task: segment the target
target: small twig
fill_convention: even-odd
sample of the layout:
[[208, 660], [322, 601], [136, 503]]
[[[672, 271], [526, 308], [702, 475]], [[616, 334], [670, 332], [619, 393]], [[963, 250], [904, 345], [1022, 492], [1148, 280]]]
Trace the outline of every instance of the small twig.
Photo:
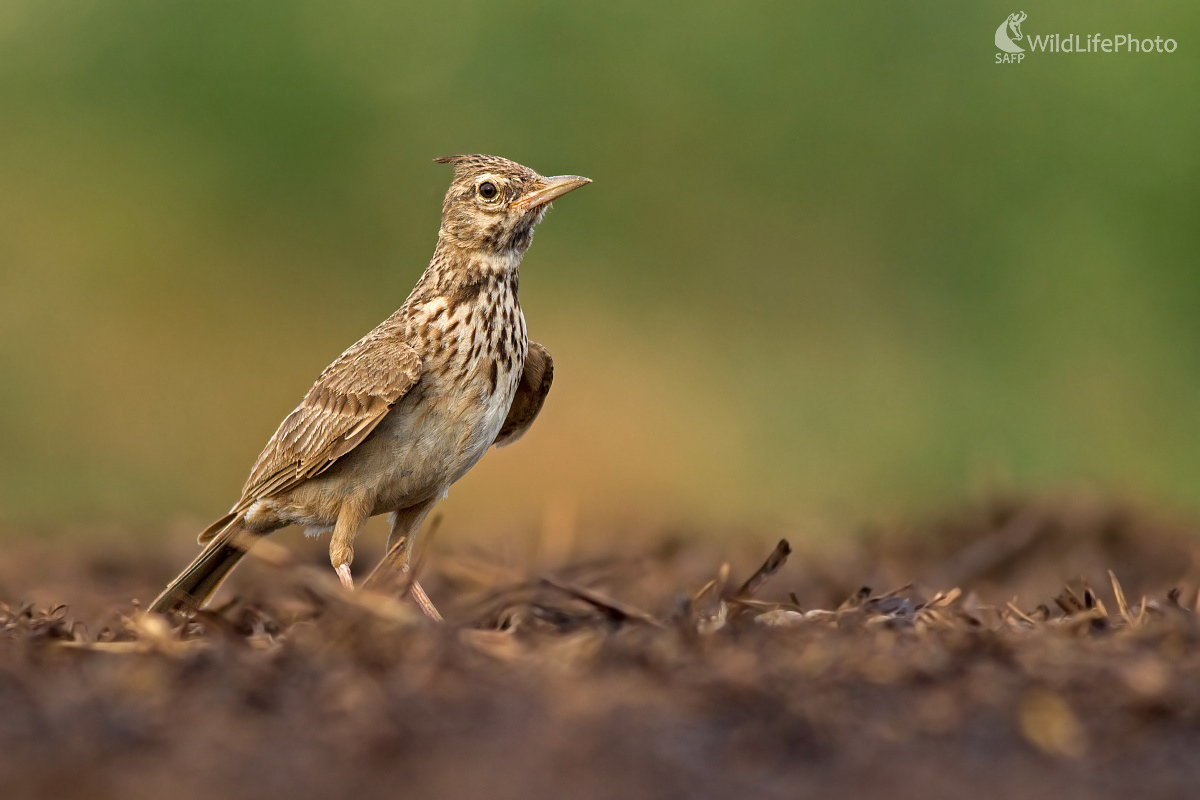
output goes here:
[[1037, 625], [1036, 621], [1022, 611], [1015, 605], [1015, 601], [1009, 601], [1006, 605], [1007, 608], [1021, 620], [1031, 625]]
[[717, 578], [713, 578], [692, 595], [691, 602], [694, 605], [698, 604], [703, 597], [716, 586], [718, 581]]
[[614, 622], [622, 622], [627, 621], [638, 622], [659, 628], [665, 627], [661, 621], [646, 613], [589, 589], [580, 586], [561, 583], [550, 577], [543, 577], [540, 582], [545, 585], [560, 591], [589, 604], [600, 610]]
[[737, 591], [730, 599], [749, 599], [772, 577], [786, 564], [788, 558], [792, 551], [789, 542], [785, 539], [781, 539], [767, 559], [759, 568]]
[[1122, 588], [1114, 572], [1110, 569], [1108, 572], [1112, 585], [1117, 606], [1119, 611], [1127, 623], [1133, 623], [1133, 619]]
[[1062, 592], [1054, 598], [1056, 603], [1065, 614], [1069, 616], [1080, 613], [1088, 609], [1085, 603], [1069, 586], [1065, 586]]

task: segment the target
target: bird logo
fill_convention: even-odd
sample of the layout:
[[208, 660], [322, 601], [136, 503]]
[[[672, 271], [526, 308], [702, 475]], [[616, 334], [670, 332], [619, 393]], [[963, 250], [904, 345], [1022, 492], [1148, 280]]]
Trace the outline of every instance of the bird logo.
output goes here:
[[[1023, 53], [1024, 49], [1016, 44], [1014, 40], [1018, 41], [1022, 39], [1022, 35], [1020, 27], [1021, 23], [1027, 19], [1027, 15], [1023, 12], [1011, 13], [995, 31], [995, 44], [999, 49], [1008, 53]], [[1009, 33], [1010, 29], [1014, 35], [1010, 37]]]

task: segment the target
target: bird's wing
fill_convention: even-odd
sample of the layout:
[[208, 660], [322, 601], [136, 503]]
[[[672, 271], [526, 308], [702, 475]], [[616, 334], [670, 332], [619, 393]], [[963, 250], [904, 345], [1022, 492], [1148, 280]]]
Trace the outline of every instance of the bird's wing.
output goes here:
[[535, 342], [529, 342], [524, 369], [512, 404], [501, 429], [494, 442], [496, 447], [503, 447], [516, 441], [528, 430], [539, 413], [549, 392], [553, 378], [553, 361], [546, 348]]
[[[259, 499], [286, 491], [326, 470], [339, 458], [352, 450], [365, 439], [389, 411], [420, 379], [421, 360], [416, 351], [408, 345], [399, 326], [385, 323], [348, 349], [323, 371], [302, 402], [282, 423], [260, 455], [243, 490], [242, 497], [232, 513], [239, 514]], [[207, 530], [201, 540], [210, 535]]]

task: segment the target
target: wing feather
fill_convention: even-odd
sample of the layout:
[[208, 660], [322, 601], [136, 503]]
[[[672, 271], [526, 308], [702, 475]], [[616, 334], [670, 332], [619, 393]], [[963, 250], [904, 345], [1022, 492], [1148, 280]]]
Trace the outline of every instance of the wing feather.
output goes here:
[[325, 369], [298, 407], [285, 418], [262, 452], [253, 468], [233, 513], [241, 513], [258, 499], [287, 491], [305, 480], [320, 474], [366, 439], [388, 412], [419, 380], [422, 360], [405, 339], [403, 326], [393, 317], [360, 340]]
[[494, 442], [496, 447], [503, 447], [513, 443], [525, 434], [541, 411], [553, 380], [553, 361], [546, 348], [535, 342], [529, 342], [524, 369], [510, 410]]

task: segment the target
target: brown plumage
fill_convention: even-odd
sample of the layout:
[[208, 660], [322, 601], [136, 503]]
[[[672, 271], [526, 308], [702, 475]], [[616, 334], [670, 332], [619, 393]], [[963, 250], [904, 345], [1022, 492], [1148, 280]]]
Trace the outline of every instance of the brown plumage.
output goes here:
[[516, 393], [505, 420], [494, 443], [496, 447], [504, 447], [518, 440], [529, 428], [540, 411], [550, 388], [553, 378], [553, 362], [546, 348], [535, 342], [529, 342], [527, 350], [525, 364]]
[[[504, 446], [523, 436], [541, 409], [553, 378], [553, 363], [544, 346], [529, 342], [517, 295], [519, 262], [552, 200], [591, 181], [575, 176], [544, 178], [517, 163], [491, 156], [471, 155], [437, 160], [455, 165], [455, 176], [446, 196], [437, 246], [432, 261], [401, 308], [332, 362], [263, 449], [235, 506], [199, 536], [206, 549], [155, 600], [150, 610], [165, 612], [202, 606], [256, 540], [283, 526], [296, 523], [316, 532], [332, 530], [329, 557], [341, 580], [349, 587], [354, 538], [371, 515], [392, 513], [388, 562], [405, 569], [415, 533], [431, 508], [491, 445]], [[414, 582], [414, 594], [432, 617], [437, 614]]]

